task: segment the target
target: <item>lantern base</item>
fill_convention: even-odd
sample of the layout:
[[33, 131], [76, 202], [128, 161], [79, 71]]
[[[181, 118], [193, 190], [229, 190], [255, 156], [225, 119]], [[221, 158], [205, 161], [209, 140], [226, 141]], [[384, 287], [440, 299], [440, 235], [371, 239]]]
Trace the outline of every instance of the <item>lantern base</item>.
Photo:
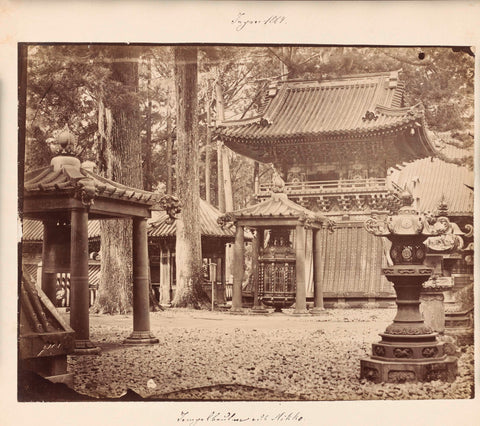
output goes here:
[[372, 355], [367, 359], [361, 360], [361, 377], [376, 382], [402, 383], [407, 382], [425, 382], [435, 380], [454, 381], [457, 374], [457, 358], [448, 355], [446, 350], [445, 343], [437, 340], [436, 333], [411, 335], [394, 335], [382, 332], [382, 340], [372, 345]]
[[457, 358], [449, 356], [442, 360], [420, 361], [386, 361], [369, 358], [360, 361], [361, 371], [360, 378], [369, 380], [375, 383], [387, 382], [388, 383], [405, 383], [426, 382], [434, 380], [439, 380], [449, 382], [453, 382], [457, 374]]
[[133, 331], [131, 335], [126, 339], [125, 339], [123, 343], [127, 345], [138, 345], [155, 344], [159, 343], [159, 339], [154, 336], [150, 331]]

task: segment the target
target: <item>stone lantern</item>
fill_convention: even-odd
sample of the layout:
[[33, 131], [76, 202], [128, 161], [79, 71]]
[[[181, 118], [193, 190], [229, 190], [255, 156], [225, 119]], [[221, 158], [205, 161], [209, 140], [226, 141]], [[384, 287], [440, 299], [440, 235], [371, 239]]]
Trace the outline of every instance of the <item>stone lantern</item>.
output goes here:
[[393, 283], [397, 296], [397, 313], [393, 321], [381, 335], [381, 341], [372, 345], [372, 355], [367, 359], [361, 360], [361, 377], [376, 382], [390, 382], [397, 383], [438, 380], [454, 381], [457, 373], [457, 359], [447, 355], [445, 351], [445, 343], [438, 341], [437, 336], [430, 327], [425, 324], [419, 308], [422, 285], [433, 274], [433, 269], [425, 265], [426, 248], [424, 242], [428, 237], [436, 234], [435, 226], [430, 225], [427, 217], [419, 213], [412, 207], [413, 198], [409, 192], [403, 192], [400, 197], [402, 206], [396, 215], [389, 215], [386, 219], [372, 218], [366, 221], [365, 226], [367, 231], [379, 237], [386, 237], [392, 242], [390, 254], [393, 265], [382, 269], [383, 273], [389, 281]]

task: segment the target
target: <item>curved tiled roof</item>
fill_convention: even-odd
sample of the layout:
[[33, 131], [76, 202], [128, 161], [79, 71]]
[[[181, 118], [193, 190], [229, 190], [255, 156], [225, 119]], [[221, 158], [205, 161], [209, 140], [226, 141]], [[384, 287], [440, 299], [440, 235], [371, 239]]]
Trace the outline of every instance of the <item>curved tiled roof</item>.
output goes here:
[[[218, 218], [222, 213], [210, 204], [200, 198], [200, 217], [201, 235], [211, 237], [219, 237], [234, 239], [234, 230], [228, 227], [222, 228], [217, 222]], [[171, 222], [166, 212], [161, 211], [159, 212], [154, 212], [152, 219], [149, 220], [147, 231], [149, 236], [154, 237], [175, 237], [176, 233], [176, 225], [175, 221]]]
[[293, 218], [305, 218], [320, 223], [328, 223], [332, 222], [328, 218], [303, 207], [289, 199], [285, 193], [273, 193], [272, 191], [271, 197], [263, 202], [232, 212], [227, 213], [226, 216], [231, 216], [236, 219], [253, 218]]
[[390, 179], [402, 188], [407, 187], [417, 201], [417, 208], [421, 211], [427, 212], [428, 211], [433, 212], [437, 210], [443, 198], [447, 205], [449, 215], [472, 215], [474, 198], [473, 192], [468, 186], [473, 187], [473, 172], [463, 167], [434, 158], [427, 158], [414, 161], [401, 166], [400, 170], [394, 170], [390, 177]]
[[[289, 138], [313, 136], [327, 136], [377, 132], [397, 128], [407, 127], [419, 121], [423, 122], [423, 109], [418, 106], [403, 108], [403, 86], [398, 80], [398, 72], [391, 72], [341, 78], [333, 80], [315, 81], [293, 81], [279, 82], [279, 88], [261, 115], [250, 119], [224, 122], [219, 124], [218, 134], [227, 140], [231, 138], [271, 140], [282, 138]], [[372, 113], [370, 120], [367, 113]]]
[[55, 157], [50, 165], [41, 169], [35, 170], [26, 174], [25, 179], [24, 188], [26, 196], [40, 193], [69, 192], [79, 191], [91, 198], [99, 196], [150, 205], [157, 203], [156, 194], [138, 189], [129, 187], [98, 175], [82, 167], [77, 159], [70, 157]]

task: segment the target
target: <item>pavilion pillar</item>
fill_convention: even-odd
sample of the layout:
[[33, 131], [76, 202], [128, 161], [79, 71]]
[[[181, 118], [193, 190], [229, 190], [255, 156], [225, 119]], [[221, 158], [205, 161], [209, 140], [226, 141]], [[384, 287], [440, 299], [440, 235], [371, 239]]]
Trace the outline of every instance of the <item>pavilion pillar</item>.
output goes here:
[[95, 354], [100, 352], [100, 348], [96, 347], [89, 339], [89, 303], [90, 299], [89, 294], [88, 271], [88, 213], [85, 207], [71, 210], [70, 262], [70, 284], [71, 288], [70, 299], [70, 324], [75, 332], [75, 354]]
[[244, 271], [244, 227], [237, 224], [235, 238], [233, 260], [233, 288], [232, 303], [231, 312], [242, 312], [242, 286]]
[[323, 294], [323, 261], [322, 257], [324, 248], [325, 240], [323, 237], [326, 231], [327, 230], [317, 229], [314, 232], [313, 251], [314, 249], [314, 308], [309, 312], [313, 315], [317, 315], [321, 314], [325, 311], [324, 307]]
[[147, 228], [147, 222], [146, 218], [133, 217], [132, 251], [133, 255], [133, 333], [123, 342], [126, 344], [151, 344], [160, 342], [150, 331], [150, 318], [148, 268], [148, 251]]
[[309, 314], [306, 305], [306, 293], [305, 270], [305, 234], [306, 234], [304, 225], [302, 224], [296, 226], [295, 250], [296, 256], [296, 294], [294, 315], [302, 315]]
[[253, 304], [252, 313], [268, 313], [268, 310], [263, 307], [260, 302], [259, 297], [259, 264], [260, 242], [260, 233], [263, 231], [256, 229], [254, 237], [252, 241], [252, 266], [253, 288]]
[[167, 244], [161, 244], [160, 257], [160, 305], [165, 306], [170, 306], [171, 302], [171, 291], [170, 268], [170, 250]]
[[55, 265], [55, 245], [54, 245], [56, 226], [55, 222], [48, 220], [43, 220], [43, 236], [42, 259], [42, 266], [41, 287], [43, 291], [52, 303], [57, 307], [56, 298], [56, 273], [57, 273]]

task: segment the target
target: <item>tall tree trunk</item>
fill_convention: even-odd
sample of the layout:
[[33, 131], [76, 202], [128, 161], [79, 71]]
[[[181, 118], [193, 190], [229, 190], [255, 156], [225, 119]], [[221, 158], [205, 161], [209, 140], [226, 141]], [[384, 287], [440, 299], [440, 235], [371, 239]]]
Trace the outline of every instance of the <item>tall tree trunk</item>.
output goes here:
[[225, 196], [223, 172], [223, 150], [221, 141], [217, 141], [217, 188], [218, 204], [218, 208], [221, 212], [225, 213]]
[[144, 189], [151, 191], [152, 189], [152, 145], [152, 134], [151, 130], [152, 124], [152, 112], [151, 85], [151, 78], [152, 74], [151, 69], [151, 59], [148, 59], [147, 68], [147, 98], [146, 121], [146, 134], [144, 156], [144, 170], [145, 174], [144, 179]]
[[[111, 68], [112, 72], [111, 78], [117, 87], [117, 96], [105, 99], [106, 105], [100, 102], [99, 111], [99, 132], [101, 136], [100, 159], [99, 164], [102, 172], [109, 178], [126, 185], [139, 188], [143, 187], [142, 176], [142, 150], [140, 140], [140, 113], [137, 95], [138, 87], [138, 53], [135, 47], [127, 46], [116, 46], [108, 48], [112, 58]], [[94, 308], [97, 312], [110, 313], [125, 313], [131, 311], [132, 295], [132, 224], [130, 219], [101, 220], [101, 276], [98, 294]]]
[[212, 137], [211, 132], [211, 125], [210, 104], [210, 100], [208, 94], [206, 97], [206, 105], [205, 105], [207, 117], [206, 132], [205, 162], [205, 195], [207, 203], [211, 203], [211, 190], [210, 185], [211, 171], [210, 173], [211, 165], [211, 141]]
[[[218, 154], [219, 162], [219, 179], [223, 179], [221, 185], [222, 189], [221, 191], [219, 185], [219, 192], [223, 202], [220, 209], [222, 212], [227, 211], [233, 211], [233, 198], [230, 171], [230, 164], [227, 150], [223, 145], [223, 143], [218, 143], [217, 150], [221, 153]], [[217, 113], [217, 120], [220, 124], [225, 120], [224, 108], [224, 104], [223, 91], [221, 85], [217, 82], [215, 86], [216, 103]]]
[[166, 149], [166, 158], [167, 174], [166, 193], [170, 195], [173, 194], [173, 175], [172, 171], [173, 153], [173, 138], [171, 124], [171, 118], [170, 107], [168, 106], [166, 121], [166, 130], [167, 134]]
[[177, 109], [176, 119], [177, 151], [176, 173], [177, 179], [177, 195], [183, 209], [176, 222], [176, 292], [172, 305], [176, 307], [188, 307], [192, 308], [209, 307], [208, 299], [202, 288], [202, 271], [201, 232], [199, 218], [200, 193], [199, 188], [198, 120], [197, 81], [197, 47], [178, 46], [174, 48], [175, 66], [175, 78]]
[[223, 153], [222, 152], [223, 168], [224, 187], [225, 197], [225, 208], [227, 212], [233, 211], [233, 195], [231, 178], [230, 171], [230, 164], [229, 153], [228, 148], [222, 145], [222, 149]]

